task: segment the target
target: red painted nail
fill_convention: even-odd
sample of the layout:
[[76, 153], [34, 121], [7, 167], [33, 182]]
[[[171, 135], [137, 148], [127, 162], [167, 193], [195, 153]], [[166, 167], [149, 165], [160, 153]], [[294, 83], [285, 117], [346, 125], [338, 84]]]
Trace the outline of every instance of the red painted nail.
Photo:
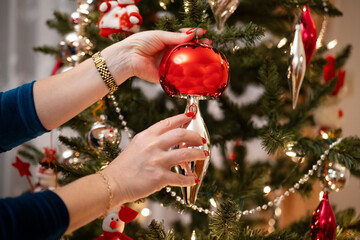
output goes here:
[[188, 112], [184, 114], [188, 117], [194, 117], [195, 113], [193, 112]]
[[195, 182], [196, 184], [200, 182], [201, 181], [197, 178], [195, 178]]
[[193, 33], [194, 33], [195, 29], [196, 28], [192, 28], [190, 29], [185, 33], [189, 35]]
[[205, 138], [202, 137], [202, 140], [203, 144], [207, 144], [205, 143], [207, 142]]
[[209, 155], [209, 151], [205, 150], [204, 149], [204, 153], [207, 158]]

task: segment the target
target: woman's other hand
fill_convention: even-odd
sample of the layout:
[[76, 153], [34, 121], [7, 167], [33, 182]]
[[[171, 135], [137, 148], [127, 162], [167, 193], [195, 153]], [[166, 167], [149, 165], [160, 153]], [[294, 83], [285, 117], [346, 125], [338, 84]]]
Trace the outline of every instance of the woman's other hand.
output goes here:
[[193, 131], [184, 129], [179, 127], [189, 122], [192, 119], [184, 114], [180, 114], [157, 123], [144, 131], [136, 135], [132, 141], [126, 149], [106, 168], [102, 171], [110, 178], [110, 184], [114, 194], [114, 204], [121, 204], [127, 202], [131, 202], [147, 196], [159, 190], [168, 185], [175, 186], [190, 186], [196, 183], [196, 176], [184, 176], [171, 171], [172, 167], [188, 161], [205, 160], [206, 156], [203, 150], [187, 148], [173, 150], [169, 151], [169, 149], [183, 142], [190, 146], [198, 146], [204, 144], [201, 136], [197, 133]]

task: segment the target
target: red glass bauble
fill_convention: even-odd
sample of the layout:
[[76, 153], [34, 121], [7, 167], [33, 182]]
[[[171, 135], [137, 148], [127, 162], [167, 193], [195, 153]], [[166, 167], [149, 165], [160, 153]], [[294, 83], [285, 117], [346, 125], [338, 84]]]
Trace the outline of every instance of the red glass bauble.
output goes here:
[[310, 9], [305, 6], [303, 7], [301, 23], [302, 40], [303, 40], [306, 57], [306, 65], [308, 66], [309, 64], [316, 47], [317, 38], [317, 34], [316, 27], [312, 18], [310, 11]]
[[196, 96], [201, 96], [201, 99], [212, 98], [217, 98], [223, 93], [227, 86], [229, 81], [229, 66], [228, 62], [223, 54], [213, 47], [209, 45], [196, 42], [191, 42], [177, 45], [165, 55], [162, 60], [159, 68], [160, 82], [165, 92], [171, 96], [179, 97]]
[[328, 192], [324, 193], [323, 197], [317, 209], [314, 211], [311, 224], [311, 238], [314, 240], [334, 240], [336, 235], [336, 221], [335, 216], [329, 202], [328, 197]]

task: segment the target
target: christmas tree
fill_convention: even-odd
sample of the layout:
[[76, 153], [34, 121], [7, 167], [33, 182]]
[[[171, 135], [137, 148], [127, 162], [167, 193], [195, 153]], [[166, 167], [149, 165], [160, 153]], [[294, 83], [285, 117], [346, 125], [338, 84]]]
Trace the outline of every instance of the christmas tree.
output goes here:
[[[213, 46], [225, 55], [229, 63], [231, 76], [228, 88], [217, 100], [200, 101], [201, 111], [210, 136], [212, 148], [211, 159], [219, 164], [210, 164], [202, 181], [195, 205], [182, 197], [181, 189], [168, 187], [148, 197], [153, 202], [191, 215], [190, 225], [178, 220], [170, 230], [165, 229], [163, 223], [154, 221], [145, 229], [136, 220], [126, 224], [125, 234], [135, 239], [310, 239], [323, 228], [310, 220], [323, 217], [315, 214], [280, 229], [278, 221], [284, 202], [296, 192], [305, 198], [310, 196], [320, 181], [324, 191], [340, 191], [348, 179], [348, 171], [354, 176], [359, 176], [360, 150], [360, 139], [353, 137], [341, 138], [341, 130], [336, 118], [332, 123], [324, 109], [329, 108], [329, 102], [336, 100], [344, 82], [344, 73], [342, 69], [351, 51], [351, 46], [342, 49], [335, 57], [327, 56], [328, 46], [322, 40], [326, 27], [327, 18], [341, 16], [341, 12], [327, 0], [232, 0], [227, 1], [221, 0], [163, 0], [151, 2], [141, 0], [137, 5], [142, 18], [141, 31], [158, 29], [177, 32], [180, 28], [202, 28], [208, 30], [203, 37], [211, 40]], [[79, 178], [96, 172], [107, 166], [122, 150], [127, 140], [156, 122], [184, 111], [187, 101], [170, 97], [153, 85], [141, 84], [142, 80], [134, 78], [128, 80], [115, 91], [77, 116], [60, 128], [61, 132], [71, 127], [73, 134], [59, 136], [62, 145], [54, 162], [51, 154], [46, 154], [32, 146], [25, 145], [20, 155], [62, 173], [64, 177], [59, 179], [60, 184], [66, 184]], [[54, 12], [55, 17], [46, 24], [60, 32], [64, 40], [57, 46], [36, 47], [35, 50], [54, 55], [58, 61], [53, 72], [58, 74], [69, 69], [107, 46], [128, 36], [129, 32], [115, 32], [108, 38], [99, 35], [100, 28], [96, 24], [100, 16], [98, 8], [102, 1], [78, 1], [78, 9], [71, 13]], [[327, 226], [328, 237], [318, 239], [333, 239], [335, 229], [337, 239], [352, 239], [360, 234], [360, 222], [353, 209], [335, 213], [337, 225]], [[102, 233], [101, 220], [97, 220], [65, 237], [69, 239], [93, 239]], [[254, 162], [248, 161], [249, 143], [255, 140], [261, 141], [261, 147], [269, 154]], [[331, 215], [326, 193], [320, 204], [326, 213]], [[112, 134], [110, 138], [96, 135], [100, 128]], [[320, 17], [322, 26], [315, 26], [311, 15]], [[342, 112], [338, 111], [338, 118], [342, 118]], [[120, 137], [123, 142], [119, 147]]]

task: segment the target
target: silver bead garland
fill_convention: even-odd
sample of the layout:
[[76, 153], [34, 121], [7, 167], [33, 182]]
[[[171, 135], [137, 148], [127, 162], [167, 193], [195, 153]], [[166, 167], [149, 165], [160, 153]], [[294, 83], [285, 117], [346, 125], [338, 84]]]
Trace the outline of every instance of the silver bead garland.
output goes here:
[[[278, 204], [291, 194], [295, 192], [302, 185], [308, 181], [309, 179], [320, 166], [325, 159], [331, 149], [337, 145], [343, 140], [340, 138], [328, 146], [330, 147], [323, 152], [325, 153], [321, 155], [319, 160], [315, 163], [301, 179], [290, 188], [280, 195], [276, 197], [273, 201], [269, 201], [268, 203], [261, 206], [258, 206], [252, 209], [248, 210], [238, 211], [238, 216], [253, 214], [256, 212], [264, 211], [271, 207]], [[176, 201], [185, 206], [201, 213], [201, 212], [207, 215], [216, 215], [214, 210], [205, 209], [194, 204], [189, 205], [185, 204], [185, 202], [181, 197], [177, 195], [175, 191], [172, 191], [171, 187], [167, 186], [164, 190], [172, 196]], [[124, 117], [121, 113], [121, 109], [118, 107], [118, 103], [116, 101], [116, 97], [111, 93], [107, 97], [111, 100], [116, 112], [119, 114], [118, 118], [121, 122], [121, 124], [124, 128], [124, 130], [127, 134], [129, 139], [131, 140], [133, 136], [129, 131], [129, 128], [127, 127], [127, 123], [124, 119]]]
[[133, 136], [132, 135], [130, 132], [128, 126], [127, 128], [127, 123], [124, 119], [124, 117], [121, 113], [121, 109], [118, 106], [118, 101], [117, 103], [116, 98], [113, 93], [109, 93], [107, 96], [111, 101], [111, 102], [115, 109], [116, 113], [118, 113], [118, 118], [121, 122], [121, 124], [124, 128], [124, 130], [127, 134], [129, 139], [132, 139]]
[[[241, 217], [241, 215], [248, 215], [253, 214], [257, 212], [263, 211], [278, 204], [282, 201], [292, 193], [295, 193], [296, 190], [300, 189], [301, 185], [305, 184], [314, 173], [315, 170], [319, 168], [331, 149], [337, 145], [342, 141], [341, 137], [334, 142], [330, 145], [328, 149], [324, 151], [320, 158], [307, 172], [301, 179], [290, 188], [280, 195], [276, 197], [273, 201], [269, 201], [268, 203], [261, 206], [258, 206], [249, 210], [238, 211], [238, 216]], [[214, 215], [215, 211], [207, 209], [201, 208], [194, 204], [190, 205], [186, 205], [184, 201], [178, 201], [179, 197], [176, 194], [169, 186], [165, 188], [166, 192], [170, 193], [172, 197], [176, 198], [176, 201], [185, 206], [199, 212], [203, 212], [205, 214], [210, 215], [208, 214]]]

